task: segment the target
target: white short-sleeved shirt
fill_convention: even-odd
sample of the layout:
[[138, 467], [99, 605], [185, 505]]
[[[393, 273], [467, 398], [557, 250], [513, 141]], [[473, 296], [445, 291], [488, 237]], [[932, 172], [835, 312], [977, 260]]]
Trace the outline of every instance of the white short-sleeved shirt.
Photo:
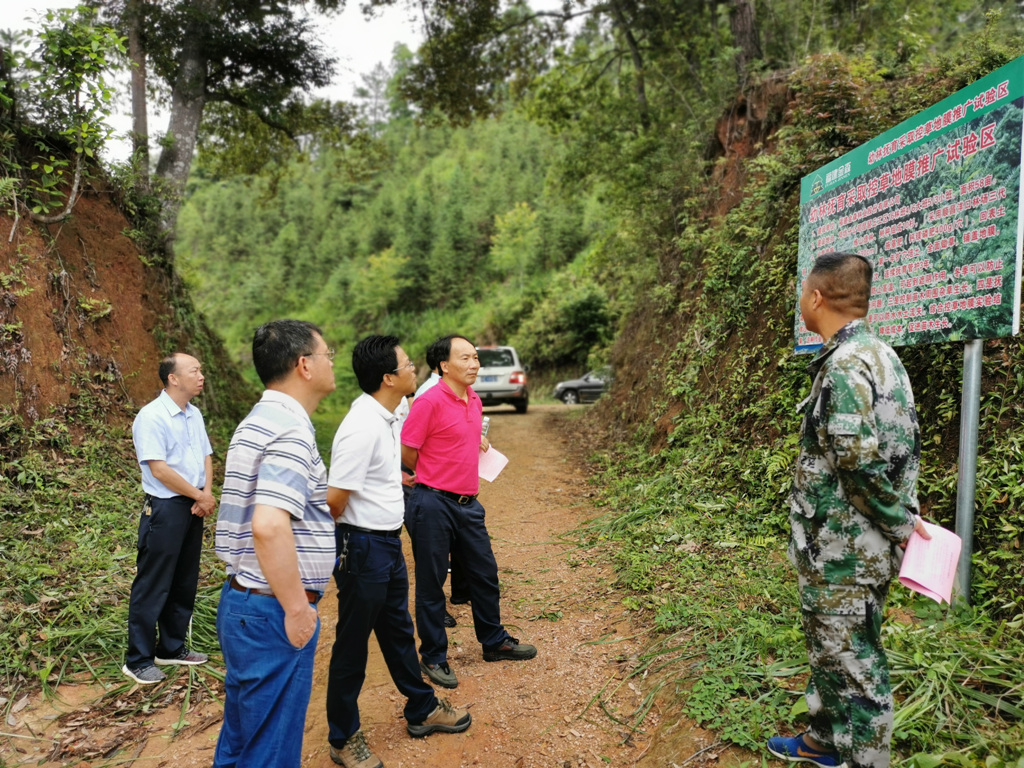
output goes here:
[[137, 415], [133, 423], [132, 432], [137, 458], [141, 468], [143, 489], [146, 494], [159, 498], [170, 498], [181, 495], [167, 487], [154, 477], [148, 463], [152, 460], [163, 461], [187, 482], [199, 489], [206, 485], [205, 458], [212, 453], [212, 447], [208, 438], [203, 417], [199, 409], [189, 403], [183, 411], [164, 389], [158, 398], [144, 406]]
[[326, 471], [316, 445], [314, 428], [307, 413], [297, 400], [279, 391], [267, 390], [235, 431], [225, 461], [225, 476], [216, 529], [216, 553], [227, 565], [227, 574], [236, 576], [243, 587], [258, 588], [269, 586], [255, 553], [252, 532], [252, 517], [256, 505], [260, 504], [286, 510], [290, 514], [300, 577], [305, 589], [323, 593], [330, 578], [335, 558], [334, 523], [326, 502]]
[[435, 372], [431, 372], [427, 379], [417, 388], [414, 397], [418, 397], [434, 386], [441, 380], [441, 376]]
[[355, 401], [339, 427], [334, 439], [328, 486], [351, 491], [346, 509], [337, 521], [362, 528], [392, 531], [400, 528], [404, 520], [404, 500], [400, 462], [401, 450], [399, 417], [388, 410], [370, 395], [364, 393]]

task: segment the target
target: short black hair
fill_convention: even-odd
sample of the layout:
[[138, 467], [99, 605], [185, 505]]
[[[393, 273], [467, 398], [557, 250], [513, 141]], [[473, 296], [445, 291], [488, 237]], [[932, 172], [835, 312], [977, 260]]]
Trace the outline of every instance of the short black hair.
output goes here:
[[352, 366], [360, 387], [366, 393], [371, 395], [378, 391], [383, 384], [383, 376], [396, 371], [398, 364], [396, 348], [400, 343], [396, 336], [370, 335], [359, 341], [352, 350]]
[[464, 336], [457, 334], [453, 334], [437, 339], [428, 349], [427, 365], [430, 365], [432, 351], [436, 362], [438, 374], [440, 372], [440, 363], [449, 360], [451, 352], [451, 344], [454, 339], [463, 339], [475, 347], [474, 342]]
[[[435, 372], [440, 373], [439, 368], [441, 360], [446, 360], [450, 352], [450, 347], [451, 337], [444, 337], [443, 339], [439, 339], [429, 345], [426, 351], [426, 364], [429, 370]], [[447, 347], [441, 355], [440, 347], [444, 341], [447, 341]]]
[[265, 323], [255, 331], [252, 344], [252, 353], [254, 366], [260, 379], [265, 386], [285, 378], [296, 365], [299, 357], [311, 355], [315, 350], [315, 337], [322, 334], [320, 327], [306, 321], [286, 319]]
[[173, 353], [162, 359], [159, 365], [158, 372], [159, 377], [165, 389], [169, 384], [169, 375], [175, 373], [177, 362], [177, 357], [178, 353]]
[[855, 253], [830, 252], [821, 255], [817, 258], [807, 279], [812, 289], [818, 289], [834, 310], [855, 315], [865, 316], [869, 308], [871, 284], [873, 275], [873, 266], [867, 258]]

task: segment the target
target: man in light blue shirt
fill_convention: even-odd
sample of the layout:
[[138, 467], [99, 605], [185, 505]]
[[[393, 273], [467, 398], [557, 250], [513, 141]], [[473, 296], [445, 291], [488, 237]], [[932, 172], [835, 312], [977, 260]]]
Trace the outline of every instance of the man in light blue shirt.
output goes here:
[[194, 665], [206, 662], [207, 655], [190, 650], [185, 643], [196, 596], [203, 531], [203, 518], [213, 513], [217, 503], [212, 494], [212, 449], [201, 412], [189, 402], [203, 390], [204, 379], [198, 359], [179, 352], [160, 361], [159, 376], [165, 387], [159, 397], [142, 408], [133, 423], [133, 436], [146, 499], [139, 525], [137, 569], [129, 603], [128, 652], [122, 671], [142, 686], [161, 682], [166, 676], [156, 665]]

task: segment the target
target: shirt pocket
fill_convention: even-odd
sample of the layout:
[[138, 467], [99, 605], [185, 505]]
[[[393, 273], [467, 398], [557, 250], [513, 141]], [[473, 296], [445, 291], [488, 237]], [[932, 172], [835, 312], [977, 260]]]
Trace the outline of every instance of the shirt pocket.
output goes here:
[[837, 467], [847, 470], [857, 470], [879, 452], [877, 438], [870, 422], [859, 414], [834, 414], [828, 421], [827, 432], [835, 458]]

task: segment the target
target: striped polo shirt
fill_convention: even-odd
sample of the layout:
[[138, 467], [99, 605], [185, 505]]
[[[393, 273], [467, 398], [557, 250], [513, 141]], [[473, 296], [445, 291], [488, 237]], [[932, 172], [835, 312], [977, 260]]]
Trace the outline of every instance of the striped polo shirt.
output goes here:
[[216, 553], [227, 565], [227, 572], [245, 587], [266, 588], [268, 584], [256, 557], [252, 534], [252, 518], [255, 505], [261, 504], [285, 510], [291, 517], [300, 577], [305, 589], [323, 593], [331, 574], [335, 558], [334, 522], [326, 502], [327, 474], [316, 445], [314, 428], [305, 410], [294, 398], [276, 390], [267, 390], [235, 431], [225, 460], [225, 474], [216, 529]]

